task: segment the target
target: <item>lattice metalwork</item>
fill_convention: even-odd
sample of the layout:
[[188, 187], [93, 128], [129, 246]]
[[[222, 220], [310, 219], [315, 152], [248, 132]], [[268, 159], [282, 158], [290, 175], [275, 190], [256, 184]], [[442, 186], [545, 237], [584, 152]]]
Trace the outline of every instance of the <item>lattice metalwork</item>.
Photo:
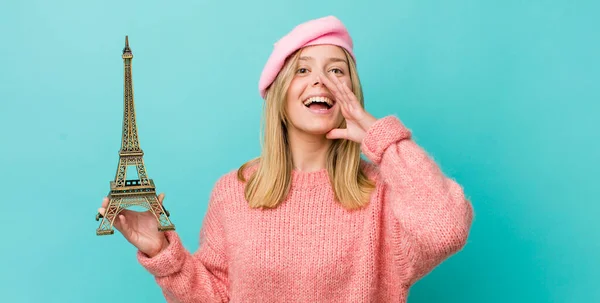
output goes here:
[[[170, 213], [159, 203], [153, 180], [148, 177], [143, 158], [144, 153], [140, 147], [137, 128], [134, 101], [131, 63], [133, 55], [129, 46], [127, 35], [122, 56], [124, 63], [124, 108], [122, 138], [121, 149], [119, 153], [119, 160], [115, 180], [110, 182], [109, 204], [106, 209], [104, 216], [99, 213], [95, 216], [97, 221], [101, 219], [100, 226], [96, 231], [97, 235], [109, 235], [114, 233], [113, 226], [116, 219], [121, 211], [134, 206], [138, 206], [146, 209], [154, 215], [157, 221], [159, 231], [174, 230], [174, 226], [169, 219]], [[132, 179], [127, 177], [127, 166], [134, 166], [137, 171], [138, 178]]]
[[175, 229], [169, 218], [170, 214], [159, 202], [155, 192], [138, 192], [134, 195], [118, 196], [110, 196], [110, 200], [105, 212], [104, 216], [97, 214], [97, 220], [102, 219], [99, 227], [97, 230], [97, 235], [110, 235], [115, 233], [113, 227], [115, 221], [122, 210], [136, 206], [142, 207], [150, 211], [155, 217], [157, 219], [159, 231], [173, 230]]

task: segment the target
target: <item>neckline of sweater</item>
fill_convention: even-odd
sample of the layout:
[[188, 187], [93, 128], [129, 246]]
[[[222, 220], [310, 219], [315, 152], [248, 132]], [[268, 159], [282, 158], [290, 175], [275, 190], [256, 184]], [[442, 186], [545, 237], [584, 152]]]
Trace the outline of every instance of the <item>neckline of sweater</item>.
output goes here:
[[292, 170], [291, 180], [293, 187], [298, 188], [312, 187], [316, 185], [320, 185], [329, 184], [329, 176], [328, 172], [326, 168], [316, 170], [312, 171], [304, 171], [296, 169]]

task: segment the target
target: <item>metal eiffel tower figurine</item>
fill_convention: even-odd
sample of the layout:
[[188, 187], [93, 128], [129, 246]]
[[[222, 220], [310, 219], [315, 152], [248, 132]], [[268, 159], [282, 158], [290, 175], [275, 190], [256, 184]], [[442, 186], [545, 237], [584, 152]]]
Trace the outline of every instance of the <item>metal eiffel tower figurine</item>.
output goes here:
[[[113, 224], [120, 211], [133, 206], [140, 206], [151, 212], [157, 219], [159, 231], [174, 230], [174, 226], [169, 219], [170, 213], [159, 203], [153, 180], [148, 178], [145, 167], [143, 157], [144, 153], [140, 147], [137, 128], [134, 104], [131, 63], [133, 56], [126, 36], [122, 57], [124, 61], [124, 109], [122, 139], [122, 143], [119, 155], [120, 156], [115, 180], [110, 182], [109, 203], [103, 216], [99, 212], [96, 216], [96, 221], [102, 218], [100, 225], [96, 232], [97, 235], [114, 235]], [[129, 165], [137, 171], [137, 177], [133, 179], [127, 179], [127, 169]]]

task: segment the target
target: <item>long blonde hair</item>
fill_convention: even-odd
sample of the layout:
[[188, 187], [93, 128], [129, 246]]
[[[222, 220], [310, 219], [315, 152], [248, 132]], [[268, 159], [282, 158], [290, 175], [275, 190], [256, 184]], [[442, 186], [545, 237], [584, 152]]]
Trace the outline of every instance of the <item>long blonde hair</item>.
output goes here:
[[[245, 197], [251, 208], [274, 208], [287, 197], [291, 182], [293, 166], [291, 153], [287, 140], [287, 119], [285, 109], [285, 103], [287, 91], [294, 75], [300, 50], [288, 58], [284, 66], [267, 92], [265, 98], [262, 125], [264, 130], [261, 134], [262, 150], [261, 156], [245, 163], [238, 169], [237, 175], [239, 180], [247, 183], [245, 189]], [[375, 185], [361, 168], [360, 144], [349, 140], [334, 140], [327, 153], [326, 169], [330, 178], [336, 201], [349, 210], [360, 208], [368, 204], [370, 194]], [[342, 48], [348, 61], [353, 92], [364, 108], [362, 90], [355, 63], [347, 51]], [[246, 180], [244, 170], [253, 164], [258, 164], [257, 170]], [[339, 127], [345, 127], [345, 120]]]

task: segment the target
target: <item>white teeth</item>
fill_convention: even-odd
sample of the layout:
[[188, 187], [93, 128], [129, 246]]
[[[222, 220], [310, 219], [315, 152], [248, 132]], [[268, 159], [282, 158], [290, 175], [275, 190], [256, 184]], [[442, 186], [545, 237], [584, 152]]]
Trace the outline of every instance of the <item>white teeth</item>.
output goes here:
[[304, 101], [304, 105], [307, 106], [315, 102], [320, 102], [328, 104], [329, 107], [333, 106], [333, 101], [330, 99], [326, 97], [322, 97], [318, 96], [320, 97], [313, 97], [309, 98]]

